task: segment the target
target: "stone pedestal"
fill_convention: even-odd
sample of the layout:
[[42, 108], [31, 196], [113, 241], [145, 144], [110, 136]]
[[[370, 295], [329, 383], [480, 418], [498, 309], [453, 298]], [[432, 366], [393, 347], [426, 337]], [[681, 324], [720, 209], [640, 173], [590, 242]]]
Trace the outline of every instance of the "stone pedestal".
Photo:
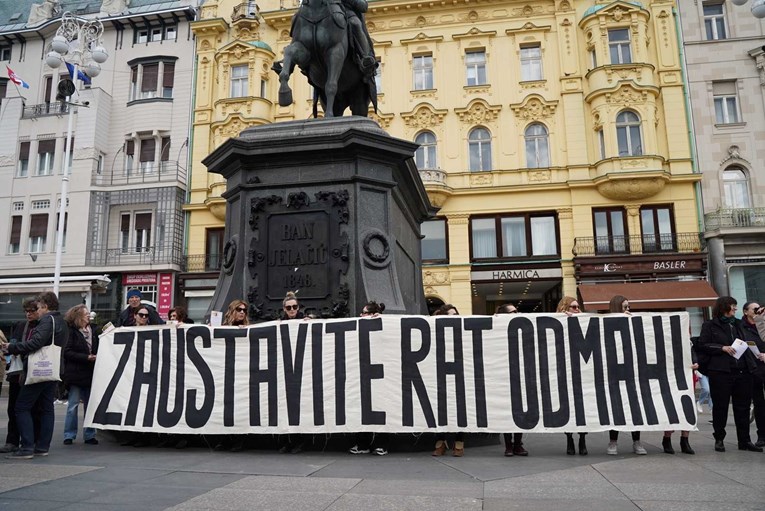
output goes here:
[[427, 314], [421, 278], [420, 224], [433, 212], [412, 157], [417, 146], [410, 142], [390, 137], [374, 121], [359, 116], [278, 123], [250, 128], [222, 145], [203, 161], [209, 171], [226, 177], [226, 242], [220, 279], [210, 308], [224, 312], [232, 299], [245, 299], [250, 305], [250, 320], [276, 319], [284, 297], [289, 290], [296, 293], [305, 313], [321, 317], [357, 316], [366, 301], [384, 302], [387, 313]]

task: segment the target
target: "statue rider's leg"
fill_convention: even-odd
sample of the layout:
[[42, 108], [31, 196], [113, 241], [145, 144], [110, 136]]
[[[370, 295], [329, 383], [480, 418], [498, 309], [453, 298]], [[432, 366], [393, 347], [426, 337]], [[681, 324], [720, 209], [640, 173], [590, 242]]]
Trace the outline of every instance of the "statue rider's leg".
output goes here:
[[370, 45], [359, 18], [354, 16], [349, 18], [349, 22], [354, 40], [359, 54], [361, 58], [361, 69], [364, 74], [374, 74], [374, 70], [376, 66], [376, 61], [372, 54]]

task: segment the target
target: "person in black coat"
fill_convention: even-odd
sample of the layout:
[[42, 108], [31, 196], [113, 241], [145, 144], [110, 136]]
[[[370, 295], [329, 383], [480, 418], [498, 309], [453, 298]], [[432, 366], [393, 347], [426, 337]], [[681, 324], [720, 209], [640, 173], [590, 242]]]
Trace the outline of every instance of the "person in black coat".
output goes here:
[[[84, 412], [87, 409], [98, 347], [98, 338], [91, 328], [90, 323], [90, 315], [87, 306], [80, 304], [69, 309], [64, 318], [69, 328], [69, 338], [64, 348], [64, 381], [69, 388], [68, 403], [65, 421], [64, 440], [64, 445], [71, 445], [76, 438], [78, 426], [78, 404], [82, 400]], [[85, 444], [98, 445], [95, 428], [83, 428], [83, 438]]]
[[757, 432], [757, 440], [754, 444], [759, 447], [765, 447], [765, 382], [762, 380], [765, 375], [765, 343], [760, 334], [757, 323], [759, 314], [761, 320], [763, 309], [758, 302], [748, 302], [743, 306], [742, 322], [742, 328], [745, 335], [743, 340], [754, 343], [760, 353], [759, 359], [757, 362], [758, 371], [752, 376], [752, 400], [754, 416]]
[[149, 314], [148, 321], [148, 325], [158, 325], [165, 324], [165, 321], [161, 319], [155, 308], [150, 306], [147, 304], [142, 304], [142, 295], [139, 289], [130, 289], [127, 294], [128, 306], [120, 313], [117, 324], [118, 327], [125, 326], [136, 326], [135, 317], [139, 307], [146, 307]]
[[[54, 429], [55, 416], [53, 403], [57, 381], [22, 385], [15, 405], [17, 425], [20, 431], [21, 441], [20, 449], [7, 457], [13, 459], [31, 459], [35, 456], [47, 456]], [[13, 355], [24, 355], [25, 371], [27, 366], [26, 356], [54, 343], [62, 347], [68, 337], [68, 330], [66, 324], [58, 311], [58, 299], [55, 293], [43, 292], [37, 298], [38, 311], [40, 315], [39, 323], [28, 340], [1, 346]], [[41, 414], [39, 436], [35, 432], [32, 411], [36, 406], [40, 406]]]
[[732, 401], [739, 450], [762, 452], [764, 448], [755, 446], [751, 441], [749, 430], [749, 411], [752, 398], [752, 376], [756, 369], [757, 362], [752, 352], [747, 349], [739, 359], [735, 358], [735, 349], [731, 346], [736, 339], [746, 339], [741, 324], [735, 317], [738, 302], [730, 296], [718, 297], [712, 311], [713, 319], [703, 323], [698, 343], [699, 355], [709, 358], [706, 364], [712, 400], [715, 405], [712, 412], [715, 443], [715, 451], [725, 452], [724, 439], [726, 435], [725, 427], [727, 420], [729, 403]]

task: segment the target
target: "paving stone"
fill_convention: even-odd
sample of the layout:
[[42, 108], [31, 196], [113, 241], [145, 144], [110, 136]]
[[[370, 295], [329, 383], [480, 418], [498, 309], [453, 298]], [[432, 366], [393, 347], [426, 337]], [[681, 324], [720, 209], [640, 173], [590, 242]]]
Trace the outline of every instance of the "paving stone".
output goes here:
[[378, 495], [421, 496], [456, 496], [479, 499], [483, 497], [483, 483], [479, 482], [451, 481], [450, 482], [413, 480], [377, 480], [368, 479], [361, 481], [348, 492], [354, 494]]
[[220, 511], [294, 511], [298, 509], [302, 511], [321, 511], [326, 509], [329, 505], [340, 497], [340, 493], [295, 493], [283, 491], [257, 491], [221, 488], [223, 489], [216, 489], [170, 508], [172, 511], [206, 509], [212, 509]]
[[341, 478], [311, 477], [299, 478], [291, 477], [257, 476], [250, 476], [241, 479], [224, 487], [227, 489], [235, 489], [277, 491], [332, 493], [343, 493], [355, 487], [361, 479]]
[[642, 456], [637, 459], [606, 462], [593, 465], [594, 468], [608, 480], [614, 483], [671, 483], [684, 484], [688, 483], [695, 484], [724, 484], [730, 482], [725, 478], [694, 463], [690, 456], [684, 457], [665, 455], [661, 456]]
[[609, 500], [619, 500], [627, 498], [592, 467], [579, 467], [572, 469], [561, 470], [551, 473], [546, 473], [486, 482], [484, 488], [484, 498], [546, 499], [553, 498]]
[[765, 491], [757, 490], [736, 483], [722, 484], [679, 484], [671, 483], [667, 484], [645, 483], [614, 483], [617, 488], [633, 500], [653, 501], [716, 502], [728, 504], [733, 503], [764, 502], [765, 498]]
[[326, 511], [357, 511], [363, 509], [373, 509], [377, 511], [480, 511], [483, 507], [480, 499], [454, 497], [412, 496], [390, 495], [372, 495], [346, 494], [341, 497], [331, 504]]
[[60, 509], [68, 504], [60, 502], [37, 500], [9, 500], [0, 498], [0, 510], [5, 511], [48, 511]]
[[762, 511], [763, 507], [763, 503], [743, 503], [727, 502], [721, 507], [720, 503], [708, 502], [654, 501], [635, 501], [635, 504], [643, 511], [720, 511], [722, 508], [726, 511]]
[[588, 500], [584, 499], [576, 500], [572, 500], [563, 498], [559, 499], [539, 499], [505, 498], [500, 499], [494, 498], [484, 499], [483, 508], [484, 511], [556, 511], [564, 510], [569, 511], [639, 511], [642, 509], [628, 500], [604, 500], [596, 499]]

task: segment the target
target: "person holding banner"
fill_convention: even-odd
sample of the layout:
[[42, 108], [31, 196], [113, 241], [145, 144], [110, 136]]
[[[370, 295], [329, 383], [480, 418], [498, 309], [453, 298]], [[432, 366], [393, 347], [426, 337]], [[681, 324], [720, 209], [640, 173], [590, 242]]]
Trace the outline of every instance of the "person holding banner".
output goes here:
[[[556, 309], [556, 313], [564, 313], [570, 316], [581, 312], [581, 310], [578, 302], [575, 298], [568, 296], [564, 296], [559, 302]], [[586, 445], [586, 433], [579, 433], [578, 446], [580, 455], [588, 455], [588, 451]], [[567, 455], [576, 455], [576, 450], [573, 438], [573, 433], [565, 433], [567, 438]]]
[[[303, 451], [307, 440], [309, 436], [305, 434], [294, 434], [290, 435], [281, 435], [279, 440], [282, 445], [277, 452], [284, 454], [284, 453], [297, 454]], [[286, 321], [304, 319], [305, 317], [302, 311], [300, 311], [300, 306], [295, 292], [287, 292], [283, 300], [281, 320]]]
[[753, 373], [757, 371], [755, 355], [748, 348], [736, 359], [736, 349], [732, 346], [737, 339], [743, 340], [745, 336], [740, 323], [735, 317], [738, 302], [731, 296], [722, 296], [717, 299], [712, 310], [713, 318], [702, 325], [698, 346], [701, 351], [708, 356], [707, 370], [710, 383], [711, 396], [715, 406], [712, 411], [715, 446], [717, 452], [726, 452], [724, 442], [728, 412], [731, 401], [736, 429], [739, 450], [763, 452], [763, 447], [759, 447], [751, 442], [749, 427], [749, 410], [752, 399]]
[[[69, 309], [64, 318], [69, 328], [69, 337], [63, 351], [65, 363], [64, 376], [64, 381], [69, 388], [67, 412], [65, 420], [64, 445], [71, 445], [76, 437], [78, 426], [78, 408], [81, 400], [83, 404], [83, 410], [87, 409], [98, 347], [98, 337], [93, 331], [90, 325], [90, 314], [86, 305], [80, 304]], [[96, 432], [94, 428], [83, 428], [84, 444], [97, 445]]]
[[[509, 457], [516, 456], [528, 456], [528, 451], [523, 447], [522, 438], [522, 433], [504, 433], [503, 436], [505, 447], [504, 456]], [[494, 315], [505, 314], [518, 314], [519, 312], [515, 305], [511, 303], [507, 303], [497, 307]]]
[[[17, 424], [20, 432], [21, 446], [19, 450], [6, 457], [10, 459], [31, 459], [35, 456], [47, 456], [54, 431], [55, 415], [53, 403], [57, 381], [43, 381], [42, 382], [22, 385], [15, 406]], [[28, 356], [46, 346], [54, 344], [60, 346], [64, 344], [68, 336], [67, 327], [58, 310], [58, 297], [53, 292], [42, 292], [37, 299], [37, 306], [40, 316], [39, 323], [28, 340], [11, 344], [3, 343], [0, 348], [13, 355], [24, 355], [25, 372], [28, 366]], [[35, 434], [32, 411], [37, 405], [41, 410], [40, 435]]]
[[752, 379], [753, 386], [752, 391], [752, 403], [754, 408], [753, 412], [757, 430], [757, 440], [754, 444], [759, 447], [765, 447], [765, 396], [763, 378], [765, 375], [765, 343], [759, 333], [755, 318], [758, 314], [762, 314], [763, 308], [756, 302], [748, 302], [744, 304], [742, 320], [742, 329], [745, 336], [743, 340], [754, 347], [760, 353], [754, 358], [757, 358], [757, 371], [753, 374]]
[[[609, 301], [609, 312], [631, 315], [629, 302], [627, 298], [621, 295], [616, 295]], [[615, 430], [609, 430], [609, 443], [607, 449], [607, 455], [618, 455], [618, 440], [619, 432]], [[632, 431], [631, 435], [633, 442], [633, 452], [637, 455], [647, 455], [647, 451], [642, 444], [639, 431]]]

